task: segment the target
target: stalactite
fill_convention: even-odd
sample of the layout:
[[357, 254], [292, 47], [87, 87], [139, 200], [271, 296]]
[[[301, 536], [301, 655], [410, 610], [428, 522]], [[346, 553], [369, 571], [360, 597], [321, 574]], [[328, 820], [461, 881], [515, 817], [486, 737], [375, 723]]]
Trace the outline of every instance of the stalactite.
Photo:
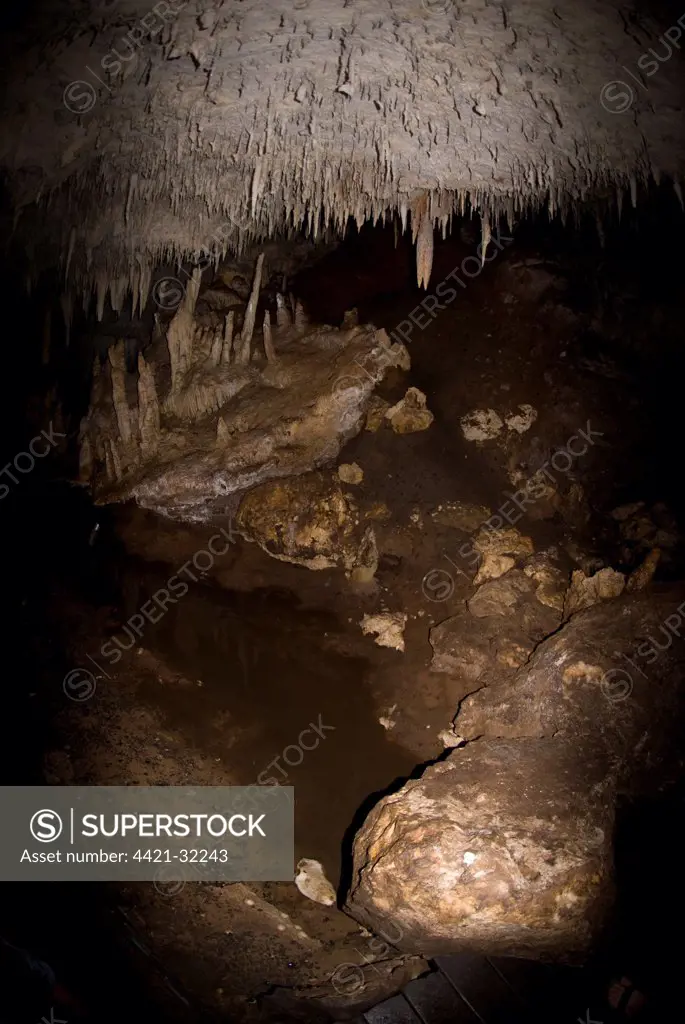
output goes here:
[[491, 238], [491, 228], [489, 219], [487, 215], [481, 213], [481, 266], [485, 265], [486, 252]]
[[428, 212], [428, 203], [425, 197], [418, 204], [416, 217], [412, 211], [412, 220], [413, 238], [416, 248], [417, 283], [419, 287], [428, 288], [432, 269], [433, 253], [433, 224]]

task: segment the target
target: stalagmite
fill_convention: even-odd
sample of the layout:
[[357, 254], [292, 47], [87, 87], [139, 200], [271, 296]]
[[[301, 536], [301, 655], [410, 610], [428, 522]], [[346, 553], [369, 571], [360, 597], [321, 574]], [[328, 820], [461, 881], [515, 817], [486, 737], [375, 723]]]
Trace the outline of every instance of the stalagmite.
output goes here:
[[247, 364], [250, 359], [250, 351], [256, 316], [257, 307], [259, 296], [264, 258], [264, 253], [260, 253], [257, 260], [252, 289], [248, 302], [240, 338], [240, 349], [237, 361], [242, 364]]
[[139, 373], [138, 386], [139, 424], [141, 451], [145, 454], [153, 451], [157, 448], [160, 430], [160, 413], [153, 372], [141, 352], [138, 357], [138, 369]]
[[299, 330], [305, 330], [308, 324], [308, 318], [300, 301], [298, 300], [295, 307], [295, 315], [294, 319], [295, 327]]
[[285, 299], [283, 294], [277, 292], [276, 301], [277, 310], [276, 315], [277, 326], [280, 328], [285, 328], [291, 326], [292, 322], [292, 317], [287, 307]]
[[124, 445], [129, 445], [132, 436], [131, 419], [131, 411], [128, 406], [125, 383], [126, 379], [125, 354], [125, 349], [123, 340], [110, 347], [109, 352], [109, 358], [111, 367], [112, 397], [118, 425], [119, 434]]
[[116, 475], [112, 451], [113, 451], [111, 443], [107, 438], [104, 444], [105, 466], [105, 474], [108, 480], [114, 480]]
[[226, 365], [230, 364], [233, 345], [234, 313], [232, 309], [225, 318], [221, 363]]
[[176, 391], [181, 387], [184, 376], [191, 364], [195, 331], [195, 326], [193, 320], [201, 279], [201, 268], [195, 268], [185, 290], [185, 294], [182, 302], [168, 327], [167, 338], [170, 360], [172, 391]]
[[223, 333], [216, 332], [213, 335], [210, 346], [209, 360], [212, 365], [216, 366], [220, 365], [223, 348]]
[[106, 440], [106, 469], [108, 478], [115, 482], [119, 482], [123, 476], [120, 456], [115, 441], [111, 438]]
[[275, 359], [276, 355], [273, 343], [270, 312], [266, 309], [264, 317], [263, 330], [264, 348], [267, 361], [271, 361]]
[[88, 436], [83, 436], [80, 442], [79, 451], [79, 477], [81, 481], [86, 482], [90, 480], [92, 468], [92, 447]]
[[217, 447], [222, 447], [226, 445], [230, 439], [230, 433], [228, 428], [224, 419], [220, 416], [217, 423], [217, 432], [216, 439]]

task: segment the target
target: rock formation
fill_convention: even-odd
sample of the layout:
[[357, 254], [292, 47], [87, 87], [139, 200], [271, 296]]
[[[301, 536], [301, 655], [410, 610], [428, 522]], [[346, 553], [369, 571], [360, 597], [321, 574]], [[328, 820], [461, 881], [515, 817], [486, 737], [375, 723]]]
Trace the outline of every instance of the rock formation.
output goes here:
[[644, 183], [669, 176], [680, 196], [685, 159], [682, 93], [676, 68], [679, 26], [660, 26], [617, 0], [583, 0], [564, 12], [550, 0], [532, 0], [524, 5], [492, 4], [485, 0], [423, 5], [410, 0], [361, 0], [351, 5], [331, 5], [324, 0], [265, 0], [249, 5], [211, 0], [119, 0], [114, 6], [69, 0], [41, 0], [4, 35], [2, 57], [7, 81], [0, 110], [0, 161], [14, 209], [16, 239], [34, 270], [60, 265], [68, 287], [120, 309], [128, 293], [139, 310], [145, 305], [156, 265], [205, 256], [211, 263], [260, 239], [301, 228], [314, 238], [343, 229], [351, 216], [358, 224], [399, 215], [403, 231], [410, 223], [417, 250], [417, 280], [425, 286], [430, 278], [434, 227], [446, 232], [452, 215], [471, 207], [481, 222], [481, 265], [502, 214], [512, 221], [523, 210], [541, 207], [564, 214], [592, 196], [620, 208], [625, 196], [635, 204]]
[[600, 603], [580, 613], [541, 644], [519, 671], [490, 686], [472, 674], [471, 694], [462, 701], [454, 727], [463, 745], [375, 807], [354, 840], [354, 881], [347, 906], [358, 921], [377, 930], [392, 925], [399, 949], [430, 954], [458, 951], [537, 957], [580, 957], [587, 953], [605, 920], [612, 893], [615, 804], [619, 794], [637, 795], [676, 777], [682, 760], [682, 697], [685, 678], [685, 648], [679, 637], [685, 615], [685, 592], [678, 586], [663, 586], [648, 595], [638, 594]]
[[90, 410], [81, 427], [81, 477], [101, 503], [133, 499], [143, 506], [180, 520], [200, 521], [234, 508], [241, 493], [266, 481], [304, 473], [336, 458], [344, 443], [361, 429], [368, 402], [376, 385], [392, 365], [408, 366], [408, 355], [401, 343], [391, 343], [386, 333], [365, 325], [340, 331], [328, 327], [308, 328], [301, 308], [297, 325], [297, 303], [290, 315], [281, 296], [274, 325], [266, 309], [260, 346], [254, 336], [262, 263], [259, 258], [241, 330], [235, 333], [233, 308], [224, 317], [198, 318], [196, 312], [201, 276], [196, 270], [163, 338], [138, 357], [138, 375], [127, 373], [123, 340], [111, 349], [104, 367], [96, 359]]

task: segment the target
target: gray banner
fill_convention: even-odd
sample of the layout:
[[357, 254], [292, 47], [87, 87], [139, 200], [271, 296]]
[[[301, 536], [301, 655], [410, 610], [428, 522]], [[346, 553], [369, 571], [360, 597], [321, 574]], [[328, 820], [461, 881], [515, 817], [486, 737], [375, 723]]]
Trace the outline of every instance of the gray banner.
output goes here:
[[166, 888], [183, 881], [292, 881], [294, 874], [294, 788], [277, 786], [221, 787], [41, 787], [0, 787], [2, 838], [0, 845], [0, 881], [153, 881]]

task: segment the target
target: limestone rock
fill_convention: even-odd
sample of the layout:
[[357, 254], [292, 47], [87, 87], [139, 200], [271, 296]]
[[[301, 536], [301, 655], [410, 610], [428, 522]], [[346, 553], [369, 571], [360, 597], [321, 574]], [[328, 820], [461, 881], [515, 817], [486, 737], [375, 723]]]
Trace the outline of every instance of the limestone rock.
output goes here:
[[652, 548], [641, 565], [629, 575], [626, 585], [626, 591], [629, 593], [636, 592], [645, 589], [652, 580], [659, 562], [661, 556], [661, 552], [659, 548]]
[[588, 608], [601, 601], [618, 597], [626, 587], [626, 580], [623, 574], [607, 566], [591, 576], [587, 576], [582, 570], [575, 570], [572, 574], [570, 586], [565, 597], [564, 606], [564, 618], [568, 618], [579, 611]]
[[461, 428], [466, 440], [470, 441], [481, 442], [492, 439], [498, 436], [504, 428], [503, 420], [495, 410], [491, 409], [473, 410], [461, 418]]
[[334, 906], [337, 898], [335, 889], [327, 878], [323, 867], [319, 861], [307, 858], [303, 858], [298, 861], [295, 883], [300, 892], [309, 899], [326, 906]]
[[500, 577], [482, 584], [476, 592], [467, 602], [469, 613], [478, 618], [489, 616], [508, 616], [517, 605], [522, 596], [527, 593], [532, 593], [532, 587], [528, 579], [521, 571], [511, 570]]
[[533, 553], [534, 548], [530, 538], [522, 535], [516, 528], [508, 528], [493, 530], [486, 528], [482, 528], [473, 540], [473, 548], [481, 555], [482, 561], [474, 580], [476, 586], [485, 581], [498, 578], [515, 566], [517, 559]]
[[[262, 345], [255, 347], [256, 360], [251, 359], [248, 328], [254, 327], [252, 315], [235, 341], [224, 323], [215, 329], [200, 327], [194, 315], [201, 280], [195, 274], [182, 304], [168, 326], [167, 338], [160, 338], [140, 363], [140, 381], [136, 397], [135, 378], [124, 369], [123, 344], [112, 351], [111, 363], [94, 379], [89, 412], [81, 427], [83, 482], [89, 484], [99, 504], [131, 500], [174, 519], [201, 522], [226, 513], [227, 503], [250, 488], [267, 480], [299, 475], [336, 459], [344, 444], [361, 429], [374, 386], [393, 365], [403, 361], [402, 345], [389, 344], [386, 333], [367, 326], [342, 331], [326, 328], [269, 327], [264, 342], [269, 359], [261, 357]], [[250, 303], [255, 304], [256, 275]], [[170, 377], [163, 367], [170, 360]], [[359, 372], [360, 362], [368, 372]]]
[[563, 612], [564, 601], [567, 588], [567, 579], [560, 569], [552, 564], [546, 554], [542, 553], [531, 557], [523, 567], [524, 573], [537, 584], [535, 595], [539, 602], [559, 612]]
[[311, 473], [300, 477], [264, 483], [248, 492], [241, 501], [236, 518], [236, 528], [246, 539], [255, 541], [274, 558], [299, 564], [315, 570], [342, 567], [350, 574], [357, 570], [368, 571], [372, 577], [377, 567], [377, 552], [373, 530], [359, 521], [359, 516], [343, 493], [337, 474]]
[[615, 806], [619, 794], [638, 794], [658, 782], [680, 778], [685, 648], [673, 643], [642, 673], [631, 674], [628, 700], [617, 694], [615, 674], [635, 658], [635, 638], [652, 634], [685, 597], [681, 586], [621, 598], [615, 603], [601, 603], [582, 612], [537, 647], [528, 664], [495, 686], [484, 686], [463, 701], [451, 732], [467, 742], [376, 805], [355, 837], [353, 851], [353, 885], [345, 905], [354, 918], [370, 929], [393, 926], [401, 949], [430, 955], [458, 952], [540, 958], [586, 957], [609, 919], [613, 890]]
[[661, 548], [661, 561], [669, 561], [671, 550], [679, 544], [679, 534], [677, 521], [671, 510], [663, 503], [657, 503], [648, 509], [644, 502], [636, 502], [617, 508], [610, 514], [618, 522], [621, 539], [624, 545], [623, 553], [626, 560], [637, 562], [654, 548]]
[[434, 416], [426, 406], [426, 395], [415, 387], [410, 387], [403, 398], [395, 405], [388, 409], [385, 415], [395, 433], [404, 434], [422, 431], [428, 429], [433, 422]]
[[508, 430], [521, 434], [529, 430], [538, 417], [537, 410], [532, 406], [528, 404], [522, 404], [518, 406], [518, 413], [512, 413], [505, 417], [505, 423]]
[[429, 638], [433, 653], [430, 667], [432, 671], [452, 675], [463, 682], [462, 698], [472, 691], [476, 683], [480, 685], [496, 671], [517, 669], [524, 664], [535, 646], [536, 638], [529, 635], [524, 628], [524, 616], [502, 618], [498, 615], [475, 619], [468, 612], [462, 611], [431, 628]]
[[377, 645], [392, 648], [402, 652], [405, 648], [404, 637], [404, 630], [407, 620], [407, 614], [400, 612], [385, 612], [372, 615], [365, 614], [360, 623], [363, 633], [367, 635], [375, 635], [375, 641]]
[[629, 519], [631, 519], [639, 512], [645, 508], [645, 501], [639, 501], [637, 502], [629, 503], [616, 508], [611, 512], [611, 516], [618, 522], [624, 522]]
[[438, 735], [438, 739], [442, 742], [444, 749], [452, 749], [458, 747], [462, 742], [462, 738], [455, 733], [453, 729], [443, 729]]
[[596, 801], [584, 800], [575, 790], [569, 794], [568, 777], [587, 785], [597, 777], [568, 751], [559, 752], [552, 741], [539, 741], [527, 748], [511, 741], [492, 741], [460, 747], [375, 807], [354, 840], [354, 885], [346, 907], [359, 922], [374, 930], [383, 922], [391, 923], [403, 950], [429, 956], [466, 950], [482, 954], [515, 956], [566, 955], [585, 951], [601, 918], [611, 866], [611, 814]]
[[451, 501], [440, 505], [431, 512], [431, 517], [437, 524], [457, 529], [467, 533], [473, 533], [486, 521], [491, 517], [492, 513], [487, 507], [475, 505], [460, 501]]
[[364, 474], [360, 466], [356, 463], [341, 463], [338, 468], [338, 475], [341, 481], [350, 485], [356, 485], [362, 482]]
[[386, 422], [386, 414], [390, 407], [389, 403], [377, 395], [373, 395], [369, 401], [366, 416], [365, 425], [365, 429], [374, 433]]

